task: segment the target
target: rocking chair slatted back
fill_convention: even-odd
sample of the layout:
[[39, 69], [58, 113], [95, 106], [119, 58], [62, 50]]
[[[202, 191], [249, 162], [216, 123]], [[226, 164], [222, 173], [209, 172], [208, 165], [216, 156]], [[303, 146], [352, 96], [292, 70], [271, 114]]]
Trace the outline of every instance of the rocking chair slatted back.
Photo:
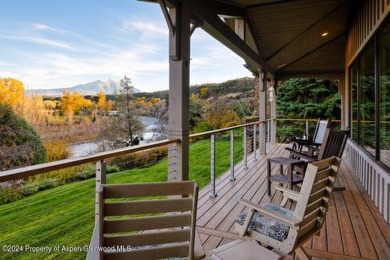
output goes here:
[[[99, 223], [97, 227], [99, 235], [99, 248], [112, 248], [121, 250], [106, 250], [100, 253], [100, 259], [153, 259], [183, 257], [193, 260], [194, 254], [195, 226], [197, 203], [198, 187], [196, 181], [182, 181], [178, 182], [139, 183], [125, 184], [102, 184], [99, 193]], [[131, 249], [126, 250], [130, 245]]]

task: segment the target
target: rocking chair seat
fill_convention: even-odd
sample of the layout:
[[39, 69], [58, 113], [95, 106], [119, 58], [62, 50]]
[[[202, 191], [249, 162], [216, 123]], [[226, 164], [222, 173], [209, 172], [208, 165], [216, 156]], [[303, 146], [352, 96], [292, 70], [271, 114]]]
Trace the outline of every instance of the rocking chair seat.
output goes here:
[[[287, 237], [289, 232], [289, 228], [288, 226], [278, 222], [274, 219], [264, 216], [258, 212], [255, 212], [249, 224], [248, 229], [250, 229], [277, 240], [283, 242]], [[269, 203], [265, 203], [263, 207], [289, 217], [293, 217], [294, 212], [278, 205], [273, 204]], [[245, 220], [247, 216], [247, 212], [242, 212], [236, 220], [236, 223], [241, 226], [243, 225]]]

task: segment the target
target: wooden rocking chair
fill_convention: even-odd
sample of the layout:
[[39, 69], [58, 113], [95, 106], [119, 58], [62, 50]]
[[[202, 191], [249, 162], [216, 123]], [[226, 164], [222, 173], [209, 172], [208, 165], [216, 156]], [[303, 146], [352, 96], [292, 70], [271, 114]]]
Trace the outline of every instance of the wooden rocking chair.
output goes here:
[[240, 200], [240, 202], [249, 208], [249, 211], [241, 214], [238, 218], [235, 224], [240, 236], [247, 236], [267, 247], [271, 247], [272, 251], [262, 246], [257, 244], [250, 240], [244, 242], [238, 241], [234, 241], [214, 250], [210, 254], [210, 259], [251, 259], [244, 256], [246, 255], [257, 256], [256, 259], [278, 259], [295, 251], [300, 259], [309, 259], [301, 246], [305, 242], [314, 236], [319, 234], [324, 223], [328, 206], [341, 160], [336, 157], [332, 157], [308, 165], [300, 193], [289, 190], [286, 190], [297, 203], [294, 211], [289, 210], [277, 205], [269, 203], [261, 206], [246, 200]]
[[133, 183], [129, 184], [101, 184], [99, 194], [99, 213], [91, 246], [96, 252], [89, 253], [87, 259], [148, 259], [177, 258], [194, 259], [196, 254], [200, 254], [200, 258], [204, 257], [203, 247], [195, 253], [195, 240], [198, 239], [195, 227], [197, 204], [198, 186], [196, 181], [181, 181], [176, 182]]
[[292, 141], [293, 143], [291, 148], [290, 149], [294, 150], [294, 151], [302, 153], [304, 149], [305, 148], [306, 148], [308, 152], [314, 150], [312, 149], [316, 149], [318, 150], [322, 143], [324, 138], [325, 132], [325, 131], [328, 127], [330, 123], [330, 119], [323, 120], [319, 119], [318, 120], [314, 134], [312, 140], [297, 139], [293, 139]]
[[289, 151], [295, 158], [305, 160], [309, 162], [313, 162], [334, 156], [341, 158], [345, 146], [348, 138], [349, 132], [348, 130], [335, 131], [331, 129], [327, 128], [324, 133], [323, 142], [319, 149], [317, 154], [310, 150], [308, 153], [303, 153], [290, 148], [284, 148]]

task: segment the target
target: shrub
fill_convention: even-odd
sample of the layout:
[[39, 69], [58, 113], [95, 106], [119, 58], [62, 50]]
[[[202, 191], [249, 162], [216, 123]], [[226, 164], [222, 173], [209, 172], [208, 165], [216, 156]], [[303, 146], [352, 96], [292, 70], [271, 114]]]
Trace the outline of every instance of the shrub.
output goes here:
[[70, 152], [67, 147], [67, 143], [64, 141], [47, 141], [46, 143], [45, 141], [45, 146], [47, 153], [47, 159], [49, 162], [54, 161], [65, 159], [70, 157]]
[[4, 187], [0, 187], [0, 205], [3, 204], [15, 201], [20, 199], [23, 197], [20, 192], [20, 188], [17, 186], [8, 186]]
[[29, 124], [23, 119], [15, 114], [11, 107], [0, 103], [0, 170], [5, 170], [27, 166], [42, 163], [46, 161], [46, 150], [39, 136]]

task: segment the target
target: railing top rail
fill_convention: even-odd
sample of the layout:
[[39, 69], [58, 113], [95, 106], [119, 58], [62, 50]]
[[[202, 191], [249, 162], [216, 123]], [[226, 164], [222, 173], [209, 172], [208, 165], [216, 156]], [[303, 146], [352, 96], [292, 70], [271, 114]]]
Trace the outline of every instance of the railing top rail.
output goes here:
[[164, 140], [151, 143], [134, 147], [129, 147], [98, 153], [88, 156], [78, 158], [68, 159], [47, 163], [30, 166], [6, 171], [0, 172], [0, 183], [3, 182], [18, 179], [52, 171], [70, 167], [98, 161], [106, 159], [125, 155], [127, 154], [136, 152], [161, 146], [179, 142], [179, 139], [171, 139], [167, 140]]
[[255, 121], [257, 122], [253, 122], [239, 125], [231, 127], [229, 127], [221, 129], [214, 130], [205, 132], [193, 134], [188, 137], [193, 138], [199, 137], [206, 136], [222, 132], [232, 130], [239, 128], [245, 127], [248, 126], [257, 125], [267, 122], [265, 121]]
[[[274, 120], [281, 121], [305, 121], [316, 122], [318, 121], [318, 117], [317, 119], [306, 119], [290, 118], [274, 118]], [[341, 122], [341, 120], [333, 119], [332, 118], [331, 122]]]

